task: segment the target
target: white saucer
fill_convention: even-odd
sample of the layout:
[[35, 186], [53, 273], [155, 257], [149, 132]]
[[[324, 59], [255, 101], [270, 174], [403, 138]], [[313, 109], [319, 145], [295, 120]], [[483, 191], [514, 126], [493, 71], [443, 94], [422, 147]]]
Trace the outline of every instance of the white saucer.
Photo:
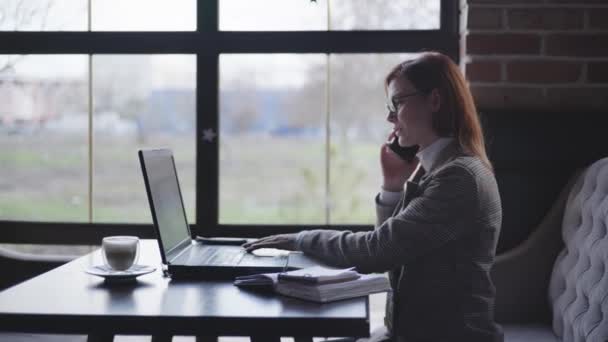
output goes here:
[[133, 280], [137, 277], [141, 275], [147, 274], [155, 271], [157, 269], [155, 267], [144, 265], [134, 265], [130, 268], [124, 271], [117, 271], [112, 269], [108, 266], [104, 265], [95, 265], [88, 267], [85, 271], [86, 273], [102, 277], [107, 281], [126, 281]]

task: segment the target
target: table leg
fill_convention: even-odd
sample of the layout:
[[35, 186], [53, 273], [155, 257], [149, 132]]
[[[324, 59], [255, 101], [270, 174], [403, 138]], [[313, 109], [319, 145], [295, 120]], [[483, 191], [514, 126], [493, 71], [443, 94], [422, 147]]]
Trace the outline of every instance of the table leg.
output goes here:
[[218, 342], [218, 337], [216, 336], [196, 336], [196, 342]]
[[151, 342], [171, 342], [173, 337], [172, 335], [152, 335], [151, 340]]
[[89, 334], [87, 338], [87, 342], [112, 342], [114, 339], [114, 335], [112, 334]]
[[280, 342], [280, 336], [251, 336], [250, 338], [250, 342]]
[[294, 342], [313, 342], [313, 338], [311, 337], [301, 337], [303, 336], [297, 337], [298, 336], [294, 337]]

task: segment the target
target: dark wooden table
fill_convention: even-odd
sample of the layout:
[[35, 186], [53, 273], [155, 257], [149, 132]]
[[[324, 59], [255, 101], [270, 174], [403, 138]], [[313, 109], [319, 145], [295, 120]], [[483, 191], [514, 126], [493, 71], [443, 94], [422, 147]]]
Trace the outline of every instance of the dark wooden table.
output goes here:
[[188, 335], [197, 336], [199, 340], [212, 339], [216, 336], [250, 336], [264, 340], [272, 340], [280, 336], [334, 336], [357, 337], [369, 336], [369, 303], [366, 297], [325, 304], [310, 303], [269, 293], [251, 291], [237, 288], [229, 281], [176, 281], [163, 276], [160, 265], [160, 254], [155, 240], [142, 240], [139, 263], [157, 267], [156, 272], [139, 277], [136, 282], [128, 285], [109, 285], [101, 278], [84, 273], [84, 269], [91, 265], [101, 264], [101, 256], [99, 250], [6, 290], [0, 293], [0, 331], [17, 332], [75, 334], [89, 335], [89, 341], [111, 341], [114, 335], [153, 335], [155, 341], [168, 340], [174, 335]]

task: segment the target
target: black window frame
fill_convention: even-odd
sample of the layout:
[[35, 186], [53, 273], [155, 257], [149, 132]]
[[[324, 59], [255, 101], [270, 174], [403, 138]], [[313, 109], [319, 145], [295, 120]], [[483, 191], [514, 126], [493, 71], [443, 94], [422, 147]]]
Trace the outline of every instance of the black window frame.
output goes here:
[[[439, 30], [365, 30], [343, 31], [246, 31], [220, 31], [218, 23], [219, 11], [218, 0], [206, 0], [197, 2], [197, 31], [177, 32], [104, 32], [93, 31], [73, 32], [0, 32], [0, 54], [195, 54], [197, 63], [196, 90], [196, 185], [196, 223], [190, 226], [197, 235], [258, 237], [271, 234], [295, 232], [306, 229], [334, 229], [339, 228], [360, 231], [373, 229], [372, 225], [265, 225], [219, 224], [219, 136], [211, 143], [202, 140], [202, 132], [207, 128], [219, 133], [219, 55], [225, 53], [413, 53], [425, 50], [442, 51], [458, 63], [460, 42], [459, 31], [459, 1], [441, 0]], [[57, 244], [99, 244], [103, 236], [129, 233], [144, 238], [155, 238], [151, 224], [47, 222], [0, 220], [0, 243]]]

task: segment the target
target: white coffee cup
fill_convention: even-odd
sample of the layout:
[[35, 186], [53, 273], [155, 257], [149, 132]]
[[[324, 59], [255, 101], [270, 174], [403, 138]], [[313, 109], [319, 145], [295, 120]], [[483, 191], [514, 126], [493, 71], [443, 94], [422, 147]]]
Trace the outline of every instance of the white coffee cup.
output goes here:
[[139, 238], [135, 236], [110, 236], [108, 237], [104, 237], [102, 241], [102, 254], [105, 264], [111, 268], [118, 271], [123, 271], [128, 269], [137, 262], [139, 255]]

